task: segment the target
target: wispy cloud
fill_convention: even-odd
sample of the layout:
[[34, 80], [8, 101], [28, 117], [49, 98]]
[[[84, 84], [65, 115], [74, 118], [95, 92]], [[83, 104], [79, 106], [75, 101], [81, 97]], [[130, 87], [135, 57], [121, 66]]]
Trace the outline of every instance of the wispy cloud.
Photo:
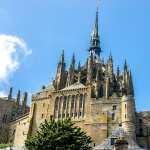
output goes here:
[[[6, 87], [6, 84], [8, 87], [10, 78], [17, 69], [19, 69], [21, 61], [28, 55], [30, 55], [32, 52], [28, 47], [26, 43], [22, 38], [15, 36], [2, 34], [1, 36], [0, 34], [0, 82], [1, 88], [4, 86]], [[0, 96], [4, 96], [5, 91], [4, 93], [2, 90], [0, 90]]]

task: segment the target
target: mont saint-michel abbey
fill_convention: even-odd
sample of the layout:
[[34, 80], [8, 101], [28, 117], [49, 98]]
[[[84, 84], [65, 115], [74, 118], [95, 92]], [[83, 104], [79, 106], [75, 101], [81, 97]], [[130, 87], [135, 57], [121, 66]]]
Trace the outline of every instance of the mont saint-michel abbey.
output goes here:
[[[70, 69], [66, 69], [65, 56], [65, 52], [63, 51], [57, 66], [55, 79], [51, 85], [43, 86], [41, 90], [32, 95], [32, 103], [29, 111], [24, 102], [23, 105], [24, 112], [17, 115], [13, 114], [19, 110], [18, 103], [20, 97], [15, 100], [15, 98], [0, 98], [0, 108], [8, 107], [0, 115], [1, 129], [5, 127], [8, 131], [8, 135], [7, 142], [12, 143], [16, 146], [23, 146], [27, 136], [35, 134], [39, 126], [45, 119], [49, 120], [53, 118], [57, 120], [70, 117], [75, 123], [75, 125], [81, 127], [93, 140], [93, 146], [95, 150], [106, 149], [110, 150], [113, 149], [113, 139], [115, 139], [123, 136], [126, 140], [122, 149], [150, 149], [150, 112], [136, 112], [134, 93], [134, 89], [131, 70], [129, 68], [125, 60], [123, 70], [120, 71], [119, 67], [114, 68], [113, 62], [113, 58], [111, 54], [107, 60], [103, 60], [101, 54], [102, 50], [100, 44], [99, 25], [99, 15], [97, 10], [89, 47], [87, 58], [84, 64], [77, 63], [76, 61], [75, 54], [73, 54], [69, 68]], [[6, 106], [11, 102], [11, 108]], [[5, 117], [8, 116], [17, 116], [15, 117]], [[4, 109], [0, 109], [1, 113]], [[3, 134], [1, 138], [1, 139], [5, 136]]]

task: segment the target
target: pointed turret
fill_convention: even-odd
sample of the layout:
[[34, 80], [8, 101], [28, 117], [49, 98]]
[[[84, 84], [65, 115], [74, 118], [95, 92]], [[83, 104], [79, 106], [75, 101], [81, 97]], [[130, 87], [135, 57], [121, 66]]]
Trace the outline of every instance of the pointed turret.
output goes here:
[[21, 95], [20, 89], [17, 94], [16, 103], [16, 112], [18, 113], [19, 112], [19, 108]]
[[134, 96], [134, 89], [132, 77], [132, 72], [130, 70], [129, 75], [129, 90], [128, 94]]
[[124, 67], [123, 80], [124, 83], [127, 88], [127, 86], [128, 82], [127, 84], [129, 77], [129, 75], [127, 62], [125, 59]]
[[64, 51], [63, 49], [62, 54], [60, 59], [60, 63], [64, 63]]
[[8, 98], [8, 100], [11, 100], [12, 98], [13, 87], [11, 87], [9, 91]]
[[59, 90], [65, 87], [66, 76], [65, 72], [65, 68], [64, 53], [64, 49], [60, 58], [60, 60], [57, 67], [57, 71], [54, 83], [54, 86], [56, 90]]
[[75, 70], [75, 64], [76, 62], [75, 57], [75, 53], [73, 53], [72, 59], [71, 63], [70, 68], [72, 68], [72, 70]]
[[132, 78], [131, 70], [130, 72], [127, 64], [127, 62], [125, 59], [124, 67], [123, 80], [124, 92], [126, 95], [130, 95], [134, 96], [134, 92]]
[[72, 59], [69, 70], [67, 79], [66, 86], [69, 86], [74, 83], [74, 78], [75, 66], [75, 62], [76, 64], [75, 59], [75, 54], [73, 53]]
[[82, 71], [81, 70], [81, 65], [79, 60], [78, 67], [78, 72]]
[[27, 104], [27, 100], [28, 94], [29, 93], [25, 92], [22, 99], [22, 114], [25, 114], [26, 112]]
[[128, 71], [128, 67], [126, 59], [125, 58], [124, 68], [124, 72], [127, 71]]
[[94, 53], [99, 56], [100, 56], [101, 49], [100, 46], [99, 29], [98, 24], [98, 19], [99, 21], [98, 17], [99, 13], [97, 8], [96, 15], [96, 17], [94, 26], [91, 36], [91, 43], [90, 41], [91, 44], [89, 50], [89, 51]]
[[112, 53], [110, 51], [109, 57], [109, 61], [112, 62], [113, 62], [113, 60]]
[[119, 78], [120, 74], [120, 69], [118, 65], [117, 67], [117, 78]]
[[113, 58], [111, 53], [110, 53], [107, 63], [107, 71], [108, 75], [111, 80], [113, 79]]

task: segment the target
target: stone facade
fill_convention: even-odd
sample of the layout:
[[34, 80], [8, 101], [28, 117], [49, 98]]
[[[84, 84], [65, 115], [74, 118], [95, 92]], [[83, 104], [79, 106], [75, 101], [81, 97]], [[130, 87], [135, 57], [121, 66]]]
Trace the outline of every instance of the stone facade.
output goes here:
[[9, 91], [8, 97], [1, 97], [0, 100], [0, 143], [7, 143], [9, 139], [10, 135], [9, 137], [9, 127], [10, 127], [9, 123], [12, 122], [18, 118], [21, 118], [19, 117], [26, 115], [24, 114], [28, 114], [29, 110], [29, 108], [26, 103], [27, 101], [27, 93], [25, 92], [22, 97], [22, 105], [21, 102], [21, 94], [19, 90], [15, 99], [14, 97], [13, 99], [12, 94], [13, 90], [14, 89], [10, 88], [10, 93]]
[[[150, 125], [149, 123], [150, 117], [149, 113], [146, 117], [141, 113], [136, 113], [133, 84], [132, 79], [132, 75], [131, 71], [128, 66], [125, 60], [123, 71], [121, 73], [118, 66], [115, 72], [112, 55], [110, 54], [109, 58], [105, 62], [101, 57], [101, 52], [99, 31], [98, 24], [98, 12], [97, 12], [93, 31], [91, 37], [89, 52], [86, 62], [82, 66], [79, 62], [78, 67], [76, 67], [76, 61], [74, 53], [68, 70], [66, 69], [65, 56], [64, 51], [63, 51], [58, 64], [57, 69], [55, 80], [54, 80], [52, 85], [48, 86], [44, 86], [41, 90], [32, 96], [32, 102], [30, 112], [28, 115], [17, 119], [9, 124], [10, 132], [10, 137], [9, 141], [17, 145], [23, 145], [24, 141], [27, 137], [27, 134], [31, 135], [35, 134], [38, 129], [40, 125], [45, 119], [49, 120], [53, 118], [56, 120], [65, 118], [69, 117], [80, 127], [90, 135], [94, 141], [95, 145], [97, 145], [101, 143], [110, 136], [117, 127], [121, 124], [124, 130], [127, 134], [129, 138], [136, 142], [141, 146], [149, 149], [150, 140], [148, 130], [149, 132]], [[147, 128], [145, 132], [145, 125]], [[143, 133], [141, 136], [141, 130]], [[142, 120], [139, 122], [140, 118]]]
[[10, 122], [8, 126], [9, 126], [9, 138], [8, 142], [11, 143], [12, 143], [16, 146], [23, 146], [24, 144], [24, 142], [27, 138], [29, 132], [30, 124], [29, 114], [24, 114], [26, 115], [19, 117], [21, 118], [18, 118], [12, 122]]

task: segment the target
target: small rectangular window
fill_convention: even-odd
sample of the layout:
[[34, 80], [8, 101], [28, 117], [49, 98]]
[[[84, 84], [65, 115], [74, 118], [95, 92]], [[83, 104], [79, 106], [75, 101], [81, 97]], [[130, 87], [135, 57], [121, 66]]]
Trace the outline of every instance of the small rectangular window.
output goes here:
[[112, 120], [115, 120], [115, 115], [116, 114], [112, 113]]
[[42, 114], [41, 118], [43, 119], [44, 118], [44, 114]]
[[125, 103], [125, 108], [126, 110], [127, 106]]
[[125, 119], [127, 117], [125, 113]]
[[117, 108], [117, 106], [115, 104], [113, 107], [113, 110], [116, 110]]
[[82, 114], [82, 112], [80, 112], [79, 115], [80, 117]]

